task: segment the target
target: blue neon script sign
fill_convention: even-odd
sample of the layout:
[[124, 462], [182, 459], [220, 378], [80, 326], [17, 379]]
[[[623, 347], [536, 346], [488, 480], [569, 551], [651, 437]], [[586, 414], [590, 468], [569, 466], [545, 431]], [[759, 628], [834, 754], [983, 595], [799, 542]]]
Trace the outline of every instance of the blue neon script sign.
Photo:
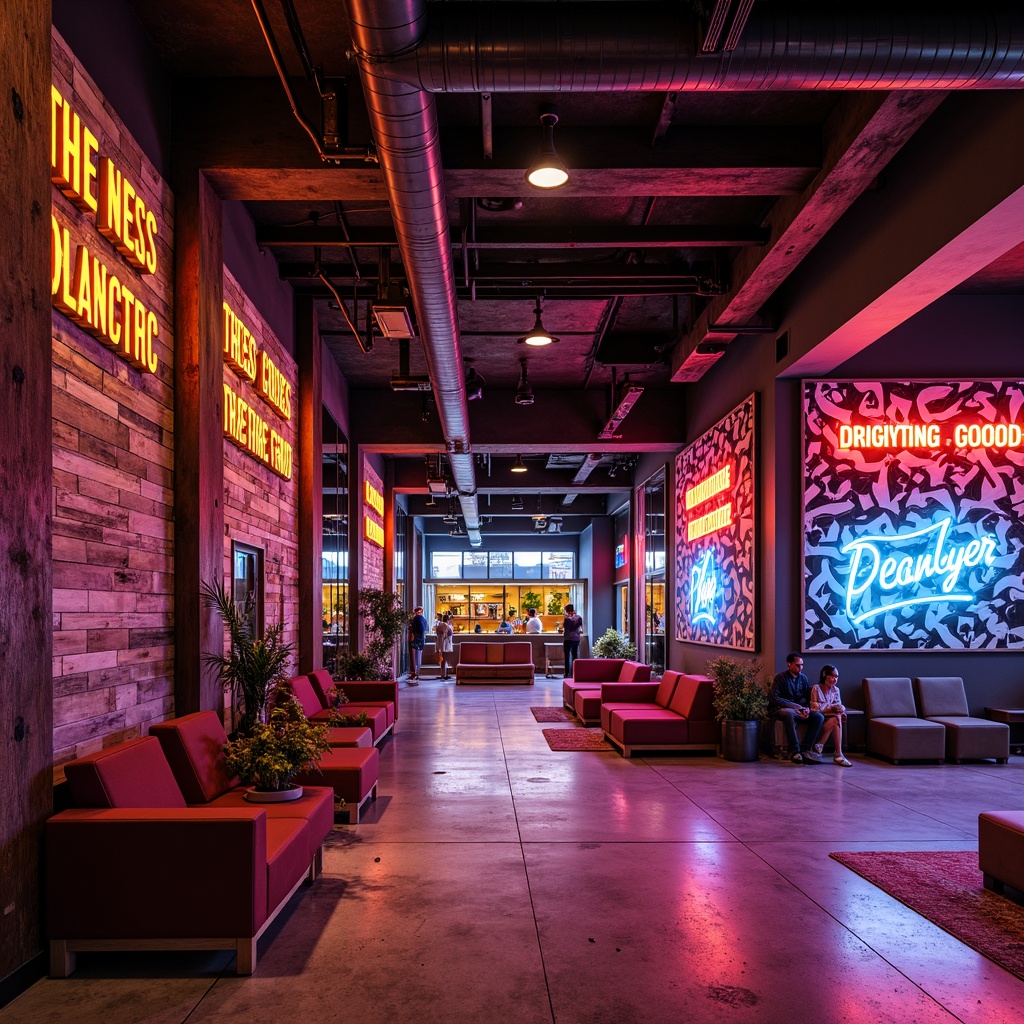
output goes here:
[[713, 549], [708, 548], [694, 566], [691, 573], [691, 623], [705, 622], [712, 625], [716, 622], [715, 602], [720, 591], [718, 575]]
[[887, 611], [943, 601], [970, 603], [975, 597], [960, 579], [963, 569], [995, 565], [996, 540], [990, 536], [982, 536], [962, 544], [948, 543], [948, 535], [953, 519], [945, 518], [921, 529], [896, 536], [864, 535], [846, 544], [840, 551], [850, 556], [850, 570], [846, 596], [846, 610], [851, 624], [856, 625]]

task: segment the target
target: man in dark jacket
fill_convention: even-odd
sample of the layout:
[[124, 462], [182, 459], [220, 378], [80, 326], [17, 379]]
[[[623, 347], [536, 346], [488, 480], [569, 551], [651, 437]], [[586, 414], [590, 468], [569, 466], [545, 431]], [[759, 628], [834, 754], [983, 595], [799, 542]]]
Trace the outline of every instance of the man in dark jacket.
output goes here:
[[[823, 715], [810, 709], [811, 684], [803, 671], [803, 660], [797, 652], [790, 652], [786, 657], [787, 669], [774, 677], [770, 694], [772, 709], [775, 717], [782, 721], [786, 732], [788, 753], [794, 763], [820, 763], [820, 758], [814, 750], [814, 745], [817, 741], [824, 723]], [[799, 719], [807, 722], [803, 753], [798, 736], [796, 724]]]

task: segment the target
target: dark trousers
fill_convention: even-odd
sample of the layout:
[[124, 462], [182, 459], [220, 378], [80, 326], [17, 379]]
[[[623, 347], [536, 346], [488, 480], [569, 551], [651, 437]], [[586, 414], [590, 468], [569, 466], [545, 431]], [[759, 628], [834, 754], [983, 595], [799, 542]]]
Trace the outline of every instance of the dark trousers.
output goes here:
[[564, 677], [569, 678], [572, 673], [572, 663], [577, 658], [580, 644], [580, 640], [563, 640], [564, 664]]
[[811, 750], [819, 738], [824, 722], [824, 717], [820, 712], [810, 711], [806, 719], [801, 719], [796, 709], [783, 708], [776, 711], [776, 717], [783, 722], [787, 740], [788, 753], [792, 755], [801, 750], [801, 746], [797, 733], [797, 723], [801, 721], [806, 722], [806, 729], [803, 750]]

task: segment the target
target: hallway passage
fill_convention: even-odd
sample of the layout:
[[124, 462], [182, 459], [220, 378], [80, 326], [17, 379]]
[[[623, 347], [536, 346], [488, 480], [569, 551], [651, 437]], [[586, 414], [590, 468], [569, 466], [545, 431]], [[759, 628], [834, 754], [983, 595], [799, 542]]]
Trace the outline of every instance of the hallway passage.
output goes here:
[[[622, 759], [617, 752], [551, 753], [542, 728], [528, 707], [560, 703], [561, 681], [538, 678], [535, 687], [460, 687], [432, 680], [402, 691], [398, 732], [382, 749], [379, 797], [358, 826], [337, 826], [328, 841], [324, 876], [299, 892], [260, 943], [257, 972], [248, 979], [233, 975], [233, 956], [223, 953], [82, 954], [71, 979], [39, 982], [0, 1013], [0, 1024], [179, 1022], [484, 1024], [583, 1024], [714, 1021], [756, 1024], [886, 1022], [996, 1024], [1024, 1019], [1024, 984], [828, 857], [831, 850], [975, 850], [979, 810], [1024, 808], [1024, 758], [994, 765], [897, 767], [854, 754], [852, 769], [768, 760], [740, 765], [707, 756]], [[140, 900], [160, 899], [159, 877]]]

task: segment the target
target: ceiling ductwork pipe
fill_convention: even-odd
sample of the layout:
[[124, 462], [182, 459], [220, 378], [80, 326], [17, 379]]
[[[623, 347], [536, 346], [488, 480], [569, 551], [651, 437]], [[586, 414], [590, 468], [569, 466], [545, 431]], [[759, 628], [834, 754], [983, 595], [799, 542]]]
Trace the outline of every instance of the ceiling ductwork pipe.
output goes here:
[[891, 1], [877, 4], [755, 4], [735, 49], [718, 55], [701, 54], [702, 30], [691, 8], [677, 2], [485, 3], [441, 3], [431, 5], [425, 35], [416, 47], [394, 57], [386, 74], [433, 92], [628, 92], [1015, 88], [1024, 84], [1024, 10], [1019, 5], [936, 7]]
[[398, 243], [417, 316], [441, 424], [471, 543], [481, 544], [473, 463], [437, 121], [431, 92], [636, 92], [879, 89], [1015, 88], [1024, 85], [1024, 12], [1015, 7], [924, 10], [917, 4], [875, 4], [869, 11], [855, 5], [759, 4], [753, 10], [736, 48], [719, 56], [701, 54], [701, 27], [692, 10], [679, 3], [455, 3], [426, 4], [424, 0], [344, 0], [359, 64], [367, 108], [394, 217]]
[[457, 306], [435, 105], [432, 96], [420, 87], [394, 80], [386, 72], [388, 60], [417, 46], [426, 28], [426, 5], [412, 0], [347, 0], [346, 8], [353, 40], [357, 51], [366, 104], [395, 223], [396, 234], [425, 352], [427, 365], [454, 480], [471, 546], [481, 545], [475, 473], [470, 440], [461, 346], [458, 333]]

